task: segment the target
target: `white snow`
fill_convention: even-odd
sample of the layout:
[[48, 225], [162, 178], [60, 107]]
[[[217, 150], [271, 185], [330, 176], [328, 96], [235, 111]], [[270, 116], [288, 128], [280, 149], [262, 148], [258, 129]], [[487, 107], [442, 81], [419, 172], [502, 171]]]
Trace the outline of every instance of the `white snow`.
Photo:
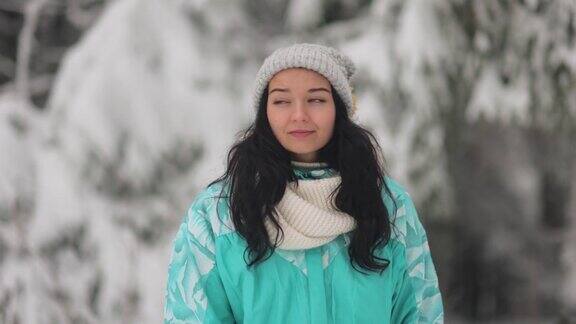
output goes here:
[[[47, 317], [58, 323], [69, 323], [75, 316], [89, 323], [160, 323], [172, 239], [187, 207], [197, 190], [223, 172], [226, 154], [236, 135], [255, 116], [248, 106], [253, 78], [261, 62], [261, 53], [304, 36], [300, 33], [321, 24], [323, 1], [291, 1], [286, 15], [287, 33], [266, 38], [247, 20], [241, 4], [217, 1], [191, 0], [111, 0], [94, 26], [68, 51], [57, 75], [47, 106], [40, 113], [13, 93], [0, 93], [0, 237], [7, 250], [0, 268], [0, 298], [14, 296], [3, 310], [10, 324], [18, 317], [22, 323], [43, 323]], [[423, 198], [439, 192], [434, 213], [420, 210], [421, 217], [451, 215], [452, 192], [448, 180], [443, 126], [439, 123], [440, 108], [436, 100], [443, 104], [450, 93], [443, 81], [425, 75], [427, 66], [437, 73], [454, 59], [454, 50], [462, 36], [449, 21], [442, 21], [437, 13], [446, 10], [444, 1], [420, 0], [405, 1], [395, 26], [390, 11], [393, 1], [375, 1], [366, 16], [306, 35], [325, 44], [329, 39], [357, 64], [358, 122], [373, 131], [382, 147], [393, 177], [408, 188], [411, 196]], [[529, 77], [521, 73], [508, 86], [501, 83], [497, 64], [483, 64], [470, 101], [463, 108], [471, 122], [484, 118], [505, 123], [516, 121], [529, 124]], [[520, 195], [533, 196], [538, 184], [531, 169], [519, 168], [512, 173], [511, 188]], [[574, 248], [567, 247], [564, 259], [568, 287], [576, 286]], [[565, 62], [573, 72], [576, 62], [573, 48], [563, 48], [553, 58]], [[490, 50], [490, 37], [480, 33], [473, 40], [480, 51]], [[496, 233], [494, 243], [503, 242], [512, 252], [517, 248], [504, 231]], [[409, 174], [416, 169], [425, 171], [418, 183], [412, 183]], [[575, 301], [573, 289], [565, 288], [565, 300]], [[576, 101], [576, 92], [566, 100]], [[527, 203], [526, 210], [537, 208]], [[423, 143], [415, 150], [415, 141]]]

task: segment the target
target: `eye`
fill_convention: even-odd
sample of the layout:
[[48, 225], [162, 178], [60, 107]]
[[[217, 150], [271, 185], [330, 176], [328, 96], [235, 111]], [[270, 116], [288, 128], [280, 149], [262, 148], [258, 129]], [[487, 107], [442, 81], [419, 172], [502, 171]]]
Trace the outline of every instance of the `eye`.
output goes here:
[[275, 100], [277, 101], [273, 101], [273, 104], [277, 105], [278, 104], [287, 103], [287, 101], [281, 100]]
[[323, 99], [311, 99], [310, 101], [319, 103], [323, 103], [327, 101]]

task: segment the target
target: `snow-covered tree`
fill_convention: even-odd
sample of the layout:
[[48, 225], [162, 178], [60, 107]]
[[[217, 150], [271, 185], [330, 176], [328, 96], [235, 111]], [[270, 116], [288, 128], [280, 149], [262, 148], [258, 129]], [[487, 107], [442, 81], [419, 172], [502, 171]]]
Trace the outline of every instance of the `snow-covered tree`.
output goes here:
[[[263, 59], [275, 48], [294, 42], [318, 42], [336, 47], [351, 56], [359, 68], [354, 82], [359, 104], [359, 122], [374, 132], [382, 145], [392, 176], [409, 187], [428, 230], [449, 318], [566, 318], [575, 308], [576, 234], [576, 178], [575, 3], [571, 0], [546, 1], [374, 0], [299, 0], [269, 1], [131, 0], [68, 2], [63, 7], [50, 0], [28, 1], [26, 7], [10, 0], [10, 10], [26, 14], [14, 63], [14, 81], [3, 86], [0, 95], [0, 153], [0, 186], [0, 323], [157, 323], [160, 319], [171, 240], [187, 206], [198, 189], [223, 171], [225, 154], [237, 132], [254, 118], [248, 106], [252, 80]], [[36, 31], [43, 29], [43, 15], [64, 9], [69, 25], [82, 36], [60, 56], [38, 44]], [[47, 76], [31, 63], [43, 54], [58, 64], [53, 76]], [[46, 101], [36, 99], [49, 83]], [[103, 11], [86, 9], [89, 3], [103, 7]]]

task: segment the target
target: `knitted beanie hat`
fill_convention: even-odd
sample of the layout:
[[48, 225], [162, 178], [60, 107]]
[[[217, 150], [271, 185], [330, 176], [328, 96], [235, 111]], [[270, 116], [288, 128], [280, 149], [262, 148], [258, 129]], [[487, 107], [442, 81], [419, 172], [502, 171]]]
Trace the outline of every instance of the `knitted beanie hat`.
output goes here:
[[356, 99], [350, 81], [356, 70], [355, 65], [349, 57], [335, 49], [324, 45], [305, 43], [299, 43], [277, 49], [265, 59], [257, 74], [256, 80], [252, 92], [251, 104], [254, 111], [258, 110], [259, 103], [266, 87], [274, 75], [282, 70], [290, 68], [304, 68], [312, 70], [322, 75], [326, 78], [341, 97], [346, 107], [348, 115], [352, 118], [355, 116], [356, 106]]

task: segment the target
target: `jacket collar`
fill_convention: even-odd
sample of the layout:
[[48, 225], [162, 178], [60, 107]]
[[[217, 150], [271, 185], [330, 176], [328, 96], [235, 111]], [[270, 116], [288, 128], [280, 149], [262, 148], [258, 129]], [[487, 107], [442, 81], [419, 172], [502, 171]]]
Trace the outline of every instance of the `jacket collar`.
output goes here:
[[322, 179], [332, 177], [338, 175], [338, 171], [332, 168], [325, 162], [303, 162], [291, 160], [291, 164], [294, 172], [298, 180], [309, 179]]

